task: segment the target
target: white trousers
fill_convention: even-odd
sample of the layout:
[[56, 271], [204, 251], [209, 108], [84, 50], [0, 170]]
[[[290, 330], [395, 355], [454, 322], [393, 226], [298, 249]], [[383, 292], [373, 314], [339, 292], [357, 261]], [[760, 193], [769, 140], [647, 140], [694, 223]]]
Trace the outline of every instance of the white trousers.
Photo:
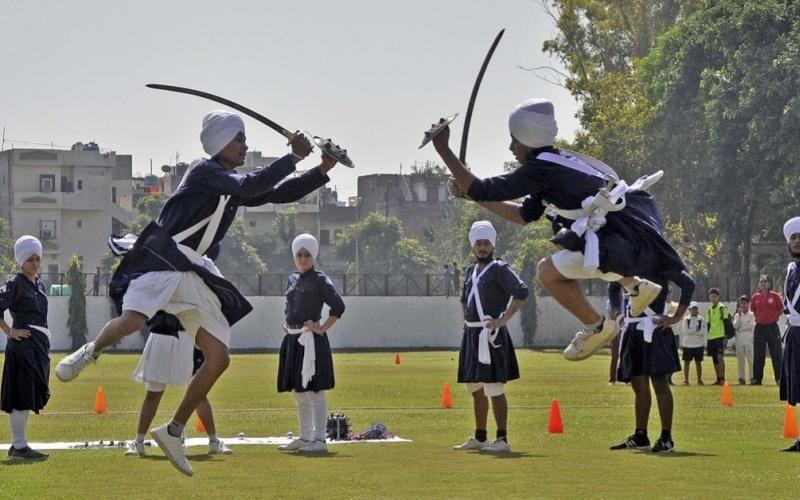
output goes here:
[[[741, 343], [737, 341], [736, 346], [736, 353], [738, 368], [738, 378], [744, 380], [753, 380], [753, 375], [754, 347], [752, 342], [748, 343]], [[745, 373], [745, 360], [749, 369], [749, 370]], [[747, 372], [748, 376], [744, 376]]]
[[12, 434], [12, 446], [16, 449], [23, 449], [29, 445], [26, 438], [26, 430], [29, 412], [29, 410], [13, 410], [9, 415]]
[[292, 391], [294, 397], [297, 405], [300, 430], [300, 438], [307, 441], [316, 440], [325, 441], [327, 430], [327, 404], [325, 391], [306, 391], [302, 392]]

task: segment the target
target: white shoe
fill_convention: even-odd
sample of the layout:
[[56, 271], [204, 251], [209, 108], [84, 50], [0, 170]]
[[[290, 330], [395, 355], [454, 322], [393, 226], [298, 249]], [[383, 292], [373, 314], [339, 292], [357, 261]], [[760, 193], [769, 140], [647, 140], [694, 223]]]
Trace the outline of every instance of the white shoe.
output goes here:
[[87, 365], [96, 361], [96, 359], [93, 355], [94, 349], [94, 342], [89, 342], [74, 352], [64, 358], [58, 363], [55, 371], [57, 378], [63, 382], [68, 382], [76, 378]]
[[511, 451], [510, 446], [506, 440], [498, 438], [492, 442], [489, 446], [485, 446], [479, 451], [489, 453], [507, 453]]
[[464, 443], [453, 447], [454, 450], [481, 450], [488, 445], [487, 444], [486, 441], [480, 441], [473, 437], [469, 437]]
[[127, 444], [127, 448], [123, 455], [128, 456], [137, 456], [141, 457], [145, 456], [145, 449], [144, 442], [134, 441]]
[[209, 455], [219, 454], [226, 455], [231, 454], [234, 452], [229, 448], [220, 440], [210, 441], [208, 452]]
[[279, 446], [278, 449], [282, 451], [296, 451], [306, 446], [310, 443], [309, 441], [301, 438], [297, 438], [287, 444]]
[[325, 441], [314, 439], [309, 443], [305, 446], [296, 450], [300, 453], [327, 453], [327, 446]]
[[192, 476], [194, 472], [186, 457], [181, 437], [176, 437], [169, 434], [167, 429], [169, 424], [164, 424], [155, 428], [150, 430], [151, 435], [158, 445], [160, 449], [164, 452], [172, 465], [180, 472], [188, 476]]
[[630, 313], [632, 317], [637, 317], [642, 314], [645, 310], [658, 296], [662, 290], [662, 286], [647, 280], [642, 279], [636, 288], [636, 295], [630, 294]]
[[620, 332], [619, 324], [615, 321], [605, 319], [601, 332], [592, 333], [585, 331], [578, 332], [568, 346], [563, 352], [564, 357], [568, 360], [574, 361], [586, 359], [597, 351], [611, 342]]

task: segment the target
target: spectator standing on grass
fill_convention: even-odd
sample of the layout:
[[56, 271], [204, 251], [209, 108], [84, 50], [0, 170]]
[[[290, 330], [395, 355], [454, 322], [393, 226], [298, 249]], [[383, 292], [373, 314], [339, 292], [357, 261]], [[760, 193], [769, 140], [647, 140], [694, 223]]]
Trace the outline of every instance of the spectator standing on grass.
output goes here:
[[766, 351], [769, 350], [773, 370], [774, 380], [778, 382], [780, 375], [782, 348], [778, 320], [783, 311], [783, 300], [779, 294], [771, 289], [771, 278], [763, 273], [759, 278], [758, 285], [759, 289], [752, 295], [751, 308], [755, 316], [756, 321], [753, 344], [753, 379], [750, 385], [761, 385], [763, 381], [763, 374], [765, 365]]
[[694, 361], [697, 375], [697, 385], [703, 385], [702, 374], [702, 364], [704, 352], [707, 343], [705, 319], [699, 313], [699, 306], [697, 302], [691, 301], [689, 308], [690, 314], [682, 320], [680, 331], [681, 331], [680, 342], [682, 349], [682, 353], [684, 381], [684, 385], [690, 385], [689, 378], [690, 367], [693, 360]]
[[707, 354], [712, 360], [716, 375], [716, 380], [714, 385], [723, 385], [725, 381], [725, 364], [724, 360], [725, 338], [724, 319], [729, 318], [731, 314], [726, 307], [720, 303], [720, 293], [718, 288], [711, 288], [708, 292], [708, 297], [711, 305], [706, 314], [706, 325], [708, 334], [707, 339]]
[[[736, 350], [738, 373], [738, 381], [739, 385], [745, 385], [748, 378], [752, 384], [754, 373], [753, 358], [754, 360], [754, 331], [756, 323], [755, 315], [750, 308], [750, 298], [743, 294], [739, 299], [739, 308], [734, 316], [733, 323], [736, 333]], [[745, 372], [745, 363], [749, 369]]]

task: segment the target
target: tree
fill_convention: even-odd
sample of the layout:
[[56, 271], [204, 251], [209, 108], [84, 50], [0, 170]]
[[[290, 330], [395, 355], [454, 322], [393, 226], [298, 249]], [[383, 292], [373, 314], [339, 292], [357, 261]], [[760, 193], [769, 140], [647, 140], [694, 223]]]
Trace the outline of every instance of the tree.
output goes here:
[[14, 241], [9, 222], [6, 218], [0, 217], [0, 273], [5, 274], [9, 274], [17, 272], [19, 267], [14, 259]]
[[355, 262], [356, 242], [358, 242], [359, 254], [359, 272], [388, 274], [397, 273], [423, 273], [436, 269], [436, 261], [418, 240], [403, 236], [402, 224], [399, 219], [385, 216], [377, 212], [372, 212], [364, 219], [346, 229], [334, 244], [334, 253], [340, 258]]
[[245, 274], [260, 274], [267, 271], [267, 266], [261, 258], [257, 250], [250, 242], [250, 237], [245, 228], [242, 218], [237, 217], [234, 221], [227, 233], [226, 238], [221, 242], [223, 249], [215, 262], [217, 266], [224, 275]]
[[799, 2], [776, 0], [705, 0], [692, 14], [681, 20], [661, 38], [642, 66], [642, 75], [658, 111], [651, 125], [654, 153], [671, 166], [674, 173], [669, 180], [672, 191], [682, 195], [681, 204], [695, 219], [713, 217], [716, 221], [722, 247], [726, 249], [720, 267], [741, 275], [740, 292], [750, 290], [751, 244], [754, 239], [779, 239], [781, 223], [795, 200], [786, 195], [798, 185], [794, 164], [800, 152], [796, 138], [800, 116], [798, 40], [800, 36], [800, 6]]
[[66, 274], [66, 281], [70, 288], [70, 294], [68, 304], [68, 310], [69, 314], [67, 324], [69, 335], [72, 341], [72, 349], [75, 350], [85, 344], [88, 331], [86, 315], [86, 288], [85, 275], [83, 274], [81, 262], [76, 255], [72, 255]]

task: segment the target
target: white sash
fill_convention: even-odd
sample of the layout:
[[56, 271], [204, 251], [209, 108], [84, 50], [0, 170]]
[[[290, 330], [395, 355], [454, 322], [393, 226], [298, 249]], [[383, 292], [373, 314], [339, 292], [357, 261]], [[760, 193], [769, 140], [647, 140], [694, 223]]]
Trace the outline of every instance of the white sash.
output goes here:
[[[626, 315], [621, 331], [620, 340], [620, 347], [629, 324], [637, 324], [636, 329], [643, 332], [643, 338], [646, 343], [652, 343], [653, 333], [658, 326], [654, 321], [654, 317], [660, 316], [648, 307], [645, 311], [645, 316], [636, 317], [634, 318]], [[667, 306], [665, 303], [663, 315], [667, 313]]]
[[[787, 305], [788, 313], [787, 318], [791, 326], [800, 326], [800, 313], [796, 310], [796, 306], [800, 297], [800, 282], [798, 285], [792, 300]], [[784, 284], [784, 297], [788, 297], [788, 277], [792, 267], [796, 263], [792, 262], [787, 266], [787, 278]]]
[[302, 387], [306, 388], [309, 382], [315, 374], [315, 363], [316, 357], [315, 352], [314, 333], [306, 327], [299, 329], [288, 328], [289, 335], [299, 335], [298, 341], [304, 348], [304, 352], [302, 364], [301, 377]]
[[[581, 204], [582, 208], [569, 210], [560, 208], [545, 200], [541, 201], [547, 208], [549, 213], [553, 213], [574, 221], [570, 228], [574, 232], [579, 236], [584, 236], [586, 244], [584, 251], [584, 269], [593, 270], [599, 266], [599, 241], [596, 232], [605, 225], [607, 213], [621, 210], [626, 206], [625, 195], [627, 191], [636, 190], [645, 190], [660, 180], [663, 176], [663, 171], [659, 170], [655, 174], [642, 176], [629, 187], [624, 180], [611, 179], [616, 182], [611, 189], [603, 188], [594, 196], [586, 197]], [[538, 155], [537, 159], [557, 164], [595, 177], [606, 178], [599, 172], [585, 161], [577, 157], [544, 152]]]
[[[205, 231], [197, 248], [196, 252], [202, 256], [207, 251], [211, 244], [221, 221], [225, 208], [231, 197], [230, 195], [224, 195], [220, 197], [217, 207], [213, 213], [190, 227], [174, 235], [173, 238], [178, 244], [182, 242], [205, 227]], [[120, 238], [109, 237], [108, 244], [114, 254], [118, 256], [124, 255], [129, 251], [137, 239], [137, 235], [128, 234]]]
[[477, 265], [473, 268], [472, 279], [472, 286], [468, 295], [467, 306], [473, 299], [481, 322], [467, 322], [467, 327], [481, 327], [482, 329], [479, 335], [478, 342], [478, 360], [480, 364], [491, 365], [491, 360], [489, 348], [490, 343], [495, 348], [499, 347], [494, 342], [500, 330], [490, 330], [486, 328], [485, 321], [495, 319], [490, 316], [485, 316], [478, 288], [480, 278], [494, 265], [496, 261], [492, 261], [485, 266], [478, 275], [477, 270]]
[[39, 331], [47, 336], [48, 340], [52, 340], [52, 336], [51, 333], [48, 328], [36, 325], [28, 325], [29, 328], [32, 328], [38, 331]]

